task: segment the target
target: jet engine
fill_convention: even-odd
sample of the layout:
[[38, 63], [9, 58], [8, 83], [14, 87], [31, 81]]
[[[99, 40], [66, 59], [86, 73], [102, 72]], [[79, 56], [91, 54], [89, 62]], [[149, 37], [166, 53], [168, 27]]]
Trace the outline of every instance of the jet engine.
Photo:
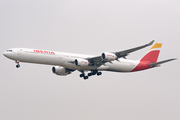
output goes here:
[[108, 61], [112, 61], [117, 59], [117, 56], [115, 54], [111, 53], [102, 53], [101, 58], [104, 60]]
[[76, 66], [88, 66], [90, 64], [88, 60], [82, 59], [75, 59], [74, 63], [75, 63]]
[[63, 67], [58, 66], [54, 66], [53, 68], [52, 66], [52, 72], [57, 75], [65, 76], [71, 73], [72, 72]]

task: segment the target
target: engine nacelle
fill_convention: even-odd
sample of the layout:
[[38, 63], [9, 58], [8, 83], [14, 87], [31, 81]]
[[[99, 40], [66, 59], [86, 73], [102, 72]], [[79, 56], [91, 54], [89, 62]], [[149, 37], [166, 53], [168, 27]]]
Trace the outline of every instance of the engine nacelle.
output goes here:
[[63, 67], [58, 66], [54, 66], [53, 68], [52, 66], [52, 71], [54, 74], [63, 76], [67, 75], [71, 73], [72, 72]]
[[112, 61], [117, 59], [117, 56], [115, 54], [111, 53], [102, 53], [101, 58], [104, 60], [108, 61]]
[[90, 64], [88, 60], [82, 59], [75, 59], [74, 63], [75, 63], [76, 66], [88, 66]]

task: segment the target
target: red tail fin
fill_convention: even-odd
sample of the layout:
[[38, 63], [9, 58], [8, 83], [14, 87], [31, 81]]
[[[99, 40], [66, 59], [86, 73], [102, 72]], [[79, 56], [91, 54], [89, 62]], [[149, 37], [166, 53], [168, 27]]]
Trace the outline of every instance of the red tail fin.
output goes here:
[[149, 64], [154, 63], [156, 63], [160, 52], [159, 48], [161, 48], [162, 44], [160, 43], [156, 43], [145, 56], [141, 59], [139, 63], [132, 71], [132, 72], [142, 70], [144, 70], [152, 67], [149, 66]]
[[157, 62], [157, 61], [160, 51], [158, 48], [161, 48], [162, 44], [160, 43], [156, 43], [150, 50], [140, 61], [148, 61], [153, 63]]

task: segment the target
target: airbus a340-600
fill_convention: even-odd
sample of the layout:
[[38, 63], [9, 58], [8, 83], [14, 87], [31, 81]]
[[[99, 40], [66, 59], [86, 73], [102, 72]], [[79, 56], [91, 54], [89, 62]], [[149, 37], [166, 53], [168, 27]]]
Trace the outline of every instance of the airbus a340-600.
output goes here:
[[[20, 62], [34, 63], [38, 64], [42, 64], [53, 65], [52, 70], [52, 72], [56, 74], [57, 75], [66, 75], [70, 74], [74, 71], [77, 70], [81, 72], [80, 77], [84, 78], [85, 80], [89, 78], [91, 76], [96, 75], [98, 76], [102, 74], [102, 71], [124, 72], [133, 72], [147, 69], [155, 67], [160, 66], [160, 64], [171, 61], [176, 59], [170, 59], [158, 62], [157, 61], [162, 44], [160, 43], [156, 43], [141, 59], [137, 60], [129, 60], [125, 58], [128, 54], [138, 50], [144, 48], [153, 44], [154, 40], [149, 43], [141, 46], [126, 50], [117, 52], [105, 52], [98, 56], [85, 55], [68, 53], [52, 51], [48, 50], [33, 49], [23, 48], [18, 48], [8, 49], [5, 53], [4, 51], [3, 55], [10, 59], [14, 60], [17, 64], [16, 67], [19, 68], [20, 66]], [[86, 71], [91, 71], [87, 74], [85, 74]]]

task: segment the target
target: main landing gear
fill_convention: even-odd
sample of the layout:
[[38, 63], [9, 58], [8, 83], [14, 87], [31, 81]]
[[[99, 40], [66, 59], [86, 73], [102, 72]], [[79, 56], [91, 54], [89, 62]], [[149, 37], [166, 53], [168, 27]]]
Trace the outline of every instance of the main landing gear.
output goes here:
[[83, 77], [84, 79], [85, 80], [89, 78], [89, 77], [97, 74], [97, 76], [103, 75], [102, 74], [102, 72], [98, 72], [98, 70], [95, 70], [91, 71], [91, 72], [87, 74], [87, 77], [84, 72], [83, 70], [81, 75], [80, 73], [80, 77]]
[[85, 80], [89, 78], [88, 75], [87, 77], [83, 71], [81, 75], [80, 73], [80, 77], [83, 77], [84, 79]]
[[19, 68], [20, 66], [19, 61], [16, 60], [15, 63], [17, 63], [16, 68]]

